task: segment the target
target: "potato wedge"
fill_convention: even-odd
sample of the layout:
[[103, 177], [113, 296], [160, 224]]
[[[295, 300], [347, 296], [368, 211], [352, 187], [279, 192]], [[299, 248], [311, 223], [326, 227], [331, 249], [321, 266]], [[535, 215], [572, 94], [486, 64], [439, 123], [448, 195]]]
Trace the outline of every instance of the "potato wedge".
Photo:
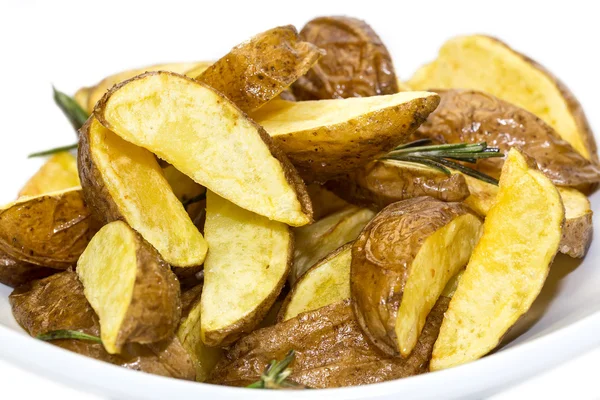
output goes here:
[[560, 195], [550, 180], [537, 170], [530, 169], [524, 156], [517, 149], [512, 149], [503, 168], [497, 200], [487, 215], [483, 228], [483, 234], [473, 253], [447, 311], [434, 349], [430, 370], [439, 370], [459, 365], [482, 357], [495, 348], [509, 328], [528, 310], [543, 286], [551, 263], [559, 247], [564, 219], [564, 209]]
[[495, 202], [499, 188], [497, 186], [480, 180], [463, 174], [468, 186], [470, 195], [463, 202], [480, 215], [485, 217]]
[[474, 212], [461, 203], [447, 203], [428, 197], [419, 197], [395, 203], [383, 209], [363, 230], [352, 246], [351, 281], [351, 292], [358, 323], [372, 342], [388, 355], [407, 357], [415, 347], [427, 316], [451, 278], [466, 265], [481, 233], [482, 221]]
[[397, 94], [364, 98], [292, 102], [281, 100], [271, 102], [250, 116], [265, 129], [274, 141], [286, 154], [304, 179], [308, 182], [322, 182], [360, 167], [392, 149], [406, 140], [437, 106], [439, 100], [437, 95], [427, 92], [405, 92]]
[[[75, 330], [95, 336], [100, 336], [100, 327], [97, 316], [84, 296], [84, 290], [74, 271], [65, 271], [44, 279], [34, 281], [16, 289], [9, 297], [14, 317], [21, 326], [33, 337], [55, 330]], [[107, 353], [101, 344], [82, 340], [53, 340], [52, 344], [86, 356], [132, 369], [174, 378], [194, 380], [194, 369], [191, 360], [178, 340], [174, 339], [145, 346], [134, 344], [126, 346], [120, 355], [112, 355]]]
[[77, 161], [75, 157], [67, 152], [61, 152], [51, 157], [27, 182], [19, 193], [19, 196], [36, 196], [51, 192], [58, 191], [80, 186], [77, 168]]
[[374, 161], [342, 177], [327, 182], [326, 187], [345, 200], [353, 204], [379, 210], [395, 202], [409, 199], [414, 197], [429, 196], [439, 200], [453, 202], [465, 200], [469, 195], [469, 189], [465, 179], [462, 175], [458, 174], [447, 175], [440, 171], [419, 164], [392, 160]]
[[312, 220], [312, 212], [304, 184], [290, 163], [272, 144], [264, 130], [246, 117], [236, 106], [210, 87], [179, 75], [163, 72], [154, 72], [141, 75], [111, 89], [96, 108], [95, 114], [102, 124], [126, 140], [151, 151], [197, 182], [241, 207], [274, 220], [296, 226], [305, 225]]
[[207, 201], [207, 213], [205, 231], [210, 250], [204, 265], [204, 285], [200, 305], [202, 318], [201, 333], [203, 342], [210, 346], [224, 346], [230, 344], [246, 333], [251, 332], [267, 313], [281, 291], [289, 272], [293, 251], [293, 237], [288, 226], [245, 210], [209, 191]]
[[311, 267], [324, 257], [341, 246], [355, 239], [363, 228], [374, 216], [375, 212], [365, 208], [361, 208], [354, 206], [349, 206], [316, 222], [311, 225], [294, 229], [295, 245], [293, 264], [289, 279], [292, 285]]
[[296, 28], [290, 25], [273, 28], [257, 35], [235, 47], [225, 56], [210, 66], [200, 76], [189, 76], [212, 87], [224, 95], [245, 112], [254, 111], [277, 96], [311, 68], [318, 60], [322, 54], [320, 49], [312, 44], [299, 39]]
[[73, 97], [75, 101], [83, 110], [88, 112], [89, 114], [88, 105], [88, 101], [93, 87], [83, 87], [79, 89], [78, 89], [74, 95]]
[[205, 381], [216, 364], [222, 356], [222, 349], [206, 347], [201, 339], [201, 319], [199, 302], [200, 302], [203, 286], [200, 284], [195, 287], [187, 291], [182, 293], [181, 299], [182, 307], [182, 314], [181, 321], [176, 333], [177, 337], [192, 359], [196, 372], [196, 381], [201, 382]]
[[343, 200], [332, 192], [328, 190], [321, 185], [316, 183], [312, 183], [307, 186], [307, 190], [313, 207], [313, 215], [315, 220], [319, 220], [348, 206], [350, 204]]
[[169, 264], [178, 267], [194, 267], [203, 263], [207, 250], [206, 242], [187, 214], [180, 201], [175, 197], [154, 156], [148, 151], [125, 141], [104, 127], [96, 119], [92, 118], [81, 128], [78, 155], [79, 173], [85, 199], [96, 218], [104, 223], [120, 220], [124, 220], [155, 248]]
[[300, 32], [300, 37], [326, 51], [325, 55], [318, 62], [306, 75], [299, 78], [293, 85], [293, 91], [299, 100], [313, 100], [358, 97], [392, 94], [399, 92], [391, 56], [379, 37], [371, 27], [364, 21], [354, 18], [342, 16], [332, 16], [315, 18], [307, 23]]
[[[439, 91], [441, 99], [440, 105], [420, 127], [415, 136], [426, 138], [442, 143], [453, 143], [466, 142], [475, 143], [485, 141], [499, 148], [506, 154], [511, 147], [517, 146], [528, 156], [535, 160], [539, 169], [558, 186], [585, 187], [600, 181], [600, 166], [583, 157], [568, 143], [560, 138], [552, 128], [534, 115], [525, 110], [485, 93], [472, 90], [456, 90]], [[474, 168], [498, 179], [505, 158], [490, 158], [478, 161]]]
[[517, 52], [499, 40], [488, 36], [474, 35], [453, 38], [443, 45], [436, 60], [418, 70], [408, 83], [416, 90], [463, 88], [481, 90], [525, 109], [539, 117], [552, 127], [555, 131], [577, 151], [587, 159], [598, 160], [597, 149], [594, 137], [581, 106], [568, 88], [547, 70], [531, 59]]
[[592, 217], [593, 213], [591, 207], [589, 199], [583, 194], [575, 189], [565, 188], [558, 188], [559, 193], [563, 202], [565, 209], [565, 222], [563, 227], [562, 236], [559, 248], [560, 252], [575, 258], [583, 258], [588, 250], [592, 239], [593, 229]]
[[84, 203], [81, 188], [74, 188], [68, 190], [49, 193], [33, 197], [23, 197], [14, 202], [0, 208], [0, 258], [13, 260], [19, 263], [23, 263], [63, 270], [76, 265], [78, 259], [95, 233], [97, 227]]
[[146, 344], [168, 339], [172, 336], [179, 321], [181, 313], [180, 292], [178, 281], [168, 266], [153, 247], [123, 221], [115, 221], [104, 226], [92, 239], [77, 263], [77, 274], [83, 285], [85, 296], [100, 319], [102, 343], [109, 354], [120, 353], [123, 345], [132, 342]]
[[210, 377], [209, 382], [234, 386], [245, 386], [258, 380], [265, 368], [273, 359], [281, 360], [289, 350], [294, 349], [296, 356], [291, 368], [290, 380], [312, 388], [326, 388], [368, 384], [406, 377], [426, 372], [429, 358], [449, 299], [441, 297], [428, 317], [418, 344], [409, 357], [404, 359], [382, 355], [376, 347], [372, 345], [356, 323], [349, 300], [339, 302], [317, 310], [301, 314], [296, 317], [270, 327], [258, 330], [243, 338], [229, 349]]
[[290, 292], [286, 297], [280, 311], [278, 319], [284, 321], [293, 318], [302, 313], [315, 310], [328, 305], [350, 298], [350, 283], [351, 243], [348, 243], [331, 253], [307, 270], [298, 280]]
[[163, 168], [163, 173], [173, 192], [177, 198], [181, 201], [189, 216], [194, 222], [205, 209], [205, 201], [198, 201], [188, 204], [187, 203], [204, 195], [205, 195], [206, 189], [178, 170], [173, 165], [169, 165]]
[[40, 279], [61, 271], [58, 269], [43, 267], [33, 264], [17, 260], [5, 254], [0, 254], [0, 283], [10, 287], [15, 288], [34, 280]]

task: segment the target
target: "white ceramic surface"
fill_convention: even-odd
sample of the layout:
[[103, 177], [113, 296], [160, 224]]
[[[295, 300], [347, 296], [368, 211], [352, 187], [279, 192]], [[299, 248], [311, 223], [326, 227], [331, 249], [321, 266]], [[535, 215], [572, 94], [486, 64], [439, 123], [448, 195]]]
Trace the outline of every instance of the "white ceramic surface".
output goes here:
[[[67, 123], [52, 103], [50, 84], [70, 93], [121, 69], [165, 61], [217, 58], [237, 42], [272, 26], [292, 23], [299, 26], [316, 15], [346, 14], [362, 17], [372, 24], [389, 48], [400, 76], [405, 79], [422, 63], [432, 59], [444, 40], [456, 34], [482, 32], [498, 36], [545, 65], [566, 82], [583, 104], [593, 127], [600, 131], [599, 99], [600, 85], [597, 74], [600, 69], [595, 42], [600, 35], [600, 28], [591, 5], [586, 2], [544, 2], [542, 14], [534, 4], [517, 1], [494, 3], [455, 1], [402, 2], [402, 7], [391, 2], [338, 2], [306, 1], [285, 5], [281, 2], [181, 2], [173, 0], [156, 4], [148, 1], [136, 4], [119, 1], [89, 2], [17, 2], [0, 5], [0, 35], [2, 39], [0, 115], [1, 121], [0, 167], [3, 185], [0, 190], [0, 202], [11, 201], [22, 184], [41, 164], [41, 160], [26, 160], [26, 154], [32, 151], [74, 142], [74, 136]], [[463, 398], [485, 394], [548, 368], [600, 344], [600, 253], [596, 240], [583, 263], [562, 256], [558, 257], [542, 294], [527, 317], [512, 331], [509, 339], [516, 338], [494, 354], [476, 362], [453, 369], [365, 387], [286, 393], [286, 398], [320, 399]], [[10, 289], [0, 284], [0, 357], [31, 370], [71, 385], [113, 398], [154, 399], [249, 398], [259, 392], [179, 381], [127, 370], [76, 355], [30, 338], [22, 332], [12, 317], [7, 299]], [[600, 212], [600, 193], [592, 196], [593, 211]], [[260, 398], [280, 398], [280, 392], [260, 392]]]

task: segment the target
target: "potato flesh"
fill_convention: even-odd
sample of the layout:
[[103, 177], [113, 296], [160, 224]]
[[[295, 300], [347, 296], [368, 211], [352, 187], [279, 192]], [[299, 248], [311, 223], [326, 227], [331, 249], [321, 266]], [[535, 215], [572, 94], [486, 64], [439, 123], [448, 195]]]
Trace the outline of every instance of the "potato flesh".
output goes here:
[[295, 226], [305, 225], [311, 218], [304, 213], [296, 192], [287, 180], [283, 166], [272, 154], [260, 135], [259, 128], [240, 111], [215, 91], [204, 85], [174, 74], [162, 73], [149, 73], [131, 81], [112, 93], [101, 110], [95, 112], [123, 139], [149, 150], [173, 165], [179, 170], [212, 191], [246, 209], [275, 220]]
[[328, 305], [350, 298], [350, 280], [351, 246], [347, 245], [335, 252], [324, 260], [307, 271], [305, 275], [297, 282], [289, 296], [291, 296], [283, 314], [283, 320], [287, 320], [293, 318], [302, 313], [315, 310]]
[[436, 60], [418, 70], [408, 83], [415, 90], [427, 90], [433, 88], [445, 89], [460, 88], [481, 90], [514, 104], [531, 112], [553, 127], [562, 138], [568, 142], [587, 159], [591, 158], [590, 151], [584, 142], [575, 120], [563, 95], [553, 79], [522, 56], [505, 45], [490, 37], [475, 35], [451, 39], [443, 45]]
[[251, 330], [264, 316], [282, 288], [288, 273], [292, 239], [288, 226], [245, 210], [209, 191], [207, 198], [207, 211], [205, 227], [205, 233], [210, 249], [204, 265], [204, 286], [200, 304], [202, 319], [202, 338], [205, 343], [215, 347], [224, 341], [231, 341], [242, 333]]
[[28, 181], [19, 193], [19, 196], [34, 196], [75, 187], [80, 185], [77, 169], [77, 162], [75, 157], [67, 152], [61, 152], [51, 157]]
[[480, 236], [481, 222], [478, 217], [471, 214], [466, 214], [456, 218], [427, 238], [414, 259], [410, 267], [408, 280], [406, 281], [395, 328], [399, 349], [402, 356], [407, 357], [415, 347], [428, 315], [449, 281], [460, 269], [466, 265]]
[[514, 148], [509, 154], [502, 173], [497, 201], [488, 214], [483, 227], [483, 234], [473, 253], [451, 302], [434, 348], [430, 369], [437, 370], [454, 366], [477, 359], [495, 348], [505, 333], [530, 306], [539, 293], [547, 276], [550, 264], [558, 249], [564, 217], [564, 209], [558, 192], [552, 183], [538, 171], [529, 170], [523, 156]]
[[[137, 246], [133, 231], [123, 222], [117, 221], [103, 227], [92, 239], [80, 258], [78, 264], [77, 273], [84, 287], [84, 294], [100, 319], [102, 343], [109, 354], [117, 354], [122, 350], [117, 344], [118, 335], [132, 299], [137, 270], [137, 260], [136, 256]], [[115, 280], [115, 276], [120, 278]]]
[[181, 203], [174, 195], [153, 154], [146, 150], [125, 141], [94, 120], [90, 128], [90, 146], [94, 161], [101, 172], [105, 187], [124, 218], [131, 227], [141, 234], [144, 239], [154, 246], [165, 260], [173, 266], [188, 267], [200, 265], [204, 260], [207, 250], [206, 242], [190, 219]]

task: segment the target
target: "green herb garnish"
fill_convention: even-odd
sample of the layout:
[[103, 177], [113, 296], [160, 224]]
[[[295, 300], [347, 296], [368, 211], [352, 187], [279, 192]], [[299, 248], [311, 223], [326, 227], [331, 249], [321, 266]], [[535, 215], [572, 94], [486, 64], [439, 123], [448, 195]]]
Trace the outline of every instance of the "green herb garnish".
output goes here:
[[89, 116], [86, 111], [82, 109], [80, 105], [71, 97], [53, 87], [54, 100], [57, 105], [68, 119], [71, 124], [76, 131], [80, 129], [87, 120]]
[[56, 330], [41, 334], [36, 337], [36, 338], [41, 340], [48, 341], [64, 339], [70, 339], [85, 340], [92, 341], [98, 343], [102, 343], [100, 338], [96, 336], [90, 335], [79, 331], [71, 330]]
[[421, 139], [399, 146], [384, 156], [379, 159], [384, 160], [394, 160], [421, 164], [438, 170], [447, 175], [451, 174], [449, 168], [491, 184], [498, 185], [498, 180], [488, 175], [457, 162], [455, 161], [460, 161], [475, 164], [477, 160], [505, 156], [496, 147], [488, 147], [486, 142], [470, 144], [466, 143], [431, 145], [431, 140], [427, 139]]
[[260, 378], [260, 380], [246, 387], [249, 388], [278, 389], [305, 389], [309, 388], [291, 381], [287, 380], [292, 371], [288, 366], [293, 360], [295, 356], [294, 350], [290, 350], [287, 354], [284, 359], [280, 361], [272, 360], [263, 373]]
[[29, 154], [28, 157], [29, 158], [39, 157], [51, 155], [62, 152], [67, 151], [73, 150], [78, 148], [78, 143], [46, 150], [39, 152]]

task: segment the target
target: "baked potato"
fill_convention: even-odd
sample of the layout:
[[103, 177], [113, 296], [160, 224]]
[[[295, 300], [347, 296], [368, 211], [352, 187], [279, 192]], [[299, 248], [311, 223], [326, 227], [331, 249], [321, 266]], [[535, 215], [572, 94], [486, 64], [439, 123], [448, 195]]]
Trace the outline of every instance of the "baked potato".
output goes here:
[[[65, 271], [44, 279], [33, 281], [16, 289], [9, 297], [14, 316], [18, 323], [33, 337], [52, 331], [61, 330], [74, 330], [99, 337], [100, 327], [97, 316], [85, 298], [82, 285], [73, 271]], [[107, 353], [101, 343], [74, 339], [52, 340], [53, 345], [93, 358], [132, 369], [175, 378], [193, 380], [195, 375], [191, 360], [177, 339], [172, 339], [146, 346], [133, 344], [125, 346], [121, 354], [113, 355]]]
[[428, 197], [419, 197], [395, 203], [385, 208], [370, 221], [352, 245], [351, 278], [351, 291], [354, 309], [358, 322], [367, 337], [387, 355], [407, 357], [413, 351], [427, 316], [451, 278], [466, 265], [481, 233], [482, 220], [463, 203], [447, 203]]
[[210, 66], [200, 76], [190, 76], [212, 87], [224, 95], [243, 111], [248, 112], [255, 110], [277, 96], [311, 68], [321, 56], [321, 50], [310, 43], [300, 40], [296, 29], [290, 25], [286, 25], [268, 30], [235, 47], [225, 56]]
[[27, 182], [19, 193], [19, 196], [36, 196], [51, 192], [58, 191], [80, 186], [77, 168], [77, 162], [75, 157], [67, 152], [61, 152], [54, 155], [48, 160], [44, 164]]
[[[94, 114], [102, 124], [125, 140], [151, 151], [206, 188], [248, 210], [275, 220], [295, 226], [305, 225], [312, 220], [312, 211], [304, 183], [288, 160], [272, 143], [265, 131], [219, 93], [206, 85], [180, 75], [163, 72], [153, 72], [144, 74], [118, 85], [109, 91], [96, 107]], [[146, 128], [153, 125], [152, 132]]]
[[284, 285], [290, 269], [293, 251], [293, 236], [288, 226], [243, 209], [209, 191], [207, 201], [207, 214], [205, 226], [205, 233], [210, 249], [204, 267], [204, 286], [200, 304], [202, 319], [200, 334], [204, 343], [210, 346], [223, 346], [231, 344], [245, 334], [251, 332], [264, 317], [272, 306]]
[[301, 38], [325, 50], [327, 52], [306, 75], [298, 79], [293, 85], [294, 95], [300, 100], [313, 100], [358, 97], [392, 94], [399, 92], [391, 56], [379, 37], [371, 27], [364, 21], [354, 18], [342, 16], [332, 16], [315, 18], [307, 23], [300, 32]]
[[304, 180], [308, 182], [322, 182], [360, 167], [391, 150], [399, 144], [404, 142], [438, 105], [439, 100], [436, 94], [426, 92], [405, 92], [392, 95], [345, 99], [291, 102], [282, 100], [272, 101], [251, 115], [256, 122], [264, 127], [273, 140], [286, 154], [297, 169]]
[[207, 250], [206, 242], [189, 217], [181, 203], [173, 193], [160, 168], [153, 154], [122, 139], [104, 127], [93, 117], [80, 130], [80, 142], [78, 150], [78, 160], [79, 174], [86, 203], [99, 221], [106, 223], [118, 220], [124, 220], [155, 248], [169, 264], [178, 267], [194, 267], [203, 263]]
[[176, 197], [181, 201], [192, 221], [195, 223], [197, 218], [204, 212], [205, 206], [205, 201], [200, 199], [206, 195], [206, 189], [181, 172], [171, 165], [167, 165], [162, 169], [164, 176]]
[[[486, 142], [506, 153], [512, 147], [519, 147], [528, 156], [535, 160], [539, 169], [558, 186], [585, 187], [600, 181], [600, 167], [582, 156], [568, 143], [560, 138], [551, 127], [535, 116], [525, 110], [485, 93], [472, 90], [456, 90], [438, 91], [441, 98], [440, 105], [419, 128], [415, 136], [421, 138], [428, 138], [440, 143], [457, 143], [466, 142], [471, 143]], [[498, 178], [505, 158], [489, 158], [480, 160], [472, 167], [493, 177]]]
[[565, 188], [558, 188], [565, 210], [565, 221], [562, 232], [562, 237], [560, 242], [559, 251], [572, 257], [576, 258], [580, 258], [584, 257], [591, 243], [593, 231], [592, 212], [589, 199], [583, 194], [575, 189]]
[[100, 322], [102, 343], [109, 354], [119, 354], [126, 343], [137, 343], [146, 344], [158, 342], [171, 338], [180, 320], [181, 310], [179, 283], [169, 267], [154, 248], [124, 222], [116, 221], [106, 225], [94, 236], [77, 262], [77, 274], [83, 286], [85, 296], [99, 318]]
[[371, 208], [375, 210], [379, 210], [395, 202], [417, 197], [428, 196], [442, 201], [455, 202], [465, 200], [470, 194], [468, 185], [463, 175], [456, 173], [447, 175], [438, 170], [414, 163], [394, 160], [372, 161], [365, 166], [349, 173], [344, 176], [328, 181], [326, 187], [345, 200], [353, 204]]
[[564, 208], [559, 192], [548, 178], [538, 171], [530, 168], [525, 157], [517, 149], [511, 149], [502, 170], [499, 193], [497, 199], [486, 217], [481, 238], [477, 244], [451, 301], [434, 348], [430, 369], [437, 370], [448, 368], [478, 359], [494, 349], [508, 330], [529, 308], [540, 292], [548, 273], [550, 265], [559, 247], [564, 219]]
[[361, 208], [354, 206], [349, 206], [310, 225], [294, 229], [295, 245], [292, 269], [290, 273], [289, 280], [292, 285], [312, 266], [324, 257], [339, 247], [355, 239], [359, 234], [362, 229], [374, 216], [375, 212], [365, 208]]
[[416, 90], [465, 88], [483, 91], [531, 112], [547, 123], [567, 142], [586, 159], [598, 160], [596, 143], [591, 129], [581, 106], [569, 89], [546, 69], [528, 57], [515, 51], [506, 44], [497, 39], [481, 35], [455, 37], [443, 45], [436, 60], [420, 68], [408, 82], [409, 86]]
[[349, 205], [349, 203], [345, 201], [321, 185], [316, 183], [307, 185], [307, 189], [312, 205], [314, 219], [317, 221], [335, 212], [339, 211]]

